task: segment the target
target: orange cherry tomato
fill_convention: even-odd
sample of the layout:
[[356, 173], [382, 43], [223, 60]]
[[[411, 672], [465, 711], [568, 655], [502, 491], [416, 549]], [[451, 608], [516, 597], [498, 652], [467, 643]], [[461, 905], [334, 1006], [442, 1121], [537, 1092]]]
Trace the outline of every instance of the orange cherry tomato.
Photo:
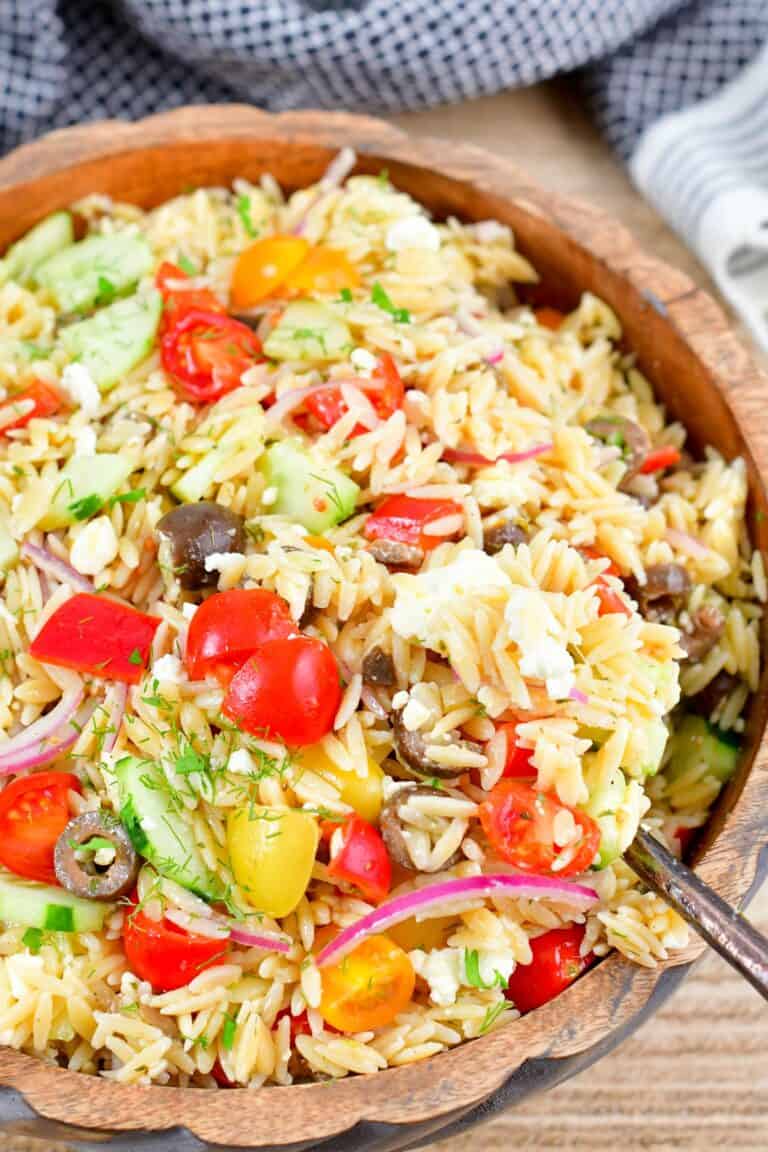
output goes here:
[[375, 935], [365, 939], [350, 953], [335, 965], [321, 969], [322, 987], [320, 1012], [326, 1022], [341, 1032], [352, 1033], [386, 1027], [406, 1008], [412, 997], [415, 985], [415, 973], [407, 954], [387, 936]]
[[230, 288], [231, 301], [235, 308], [247, 309], [259, 303], [273, 294], [277, 288], [282, 287], [291, 275], [300, 265], [309, 251], [309, 243], [299, 236], [277, 235], [258, 240], [241, 253], [235, 265]]
[[565, 314], [559, 310], [551, 307], [543, 307], [534, 310], [534, 314], [539, 325], [554, 331], [558, 330], [562, 324], [565, 318]]
[[357, 270], [343, 251], [319, 245], [311, 249], [303, 260], [288, 277], [284, 284], [287, 295], [308, 296], [317, 295], [336, 295], [344, 289], [352, 290], [359, 286], [360, 278]]
[[554, 795], [541, 792], [521, 781], [503, 778], [490, 792], [487, 800], [480, 805], [479, 813], [482, 826], [492, 846], [501, 857], [521, 870], [542, 874], [551, 873], [562, 851], [554, 842], [555, 817], [561, 812], [569, 812], [580, 832], [580, 837], [571, 850], [570, 859], [553, 874], [563, 877], [582, 872], [590, 866], [600, 846], [600, 827], [587, 814], [562, 804]]
[[69, 790], [82, 791], [78, 778], [69, 772], [46, 771], [15, 778], [0, 792], [0, 863], [17, 875], [51, 884], [58, 884], [54, 867], [54, 849], [57, 840], [69, 821], [70, 815], [67, 794]]

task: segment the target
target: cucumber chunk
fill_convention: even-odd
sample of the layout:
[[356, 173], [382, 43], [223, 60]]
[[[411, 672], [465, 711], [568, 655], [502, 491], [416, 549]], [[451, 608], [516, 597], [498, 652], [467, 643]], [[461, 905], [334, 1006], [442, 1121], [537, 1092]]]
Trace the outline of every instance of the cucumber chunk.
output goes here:
[[343, 472], [327, 464], [316, 461], [297, 439], [273, 443], [264, 455], [262, 466], [265, 476], [267, 488], [276, 488], [276, 499], [269, 507], [269, 511], [284, 516], [303, 525], [309, 532], [317, 534], [349, 518], [354, 513], [359, 489], [358, 485]]
[[198, 848], [190, 838], [190, 828], [183, 816], [184, 810], [179, 798], [175, 796], [164, 775], [153, 762], [125, 755], [114, 766], [120, 800], [120, 817], [136, 850], [160, 872], [206, 899], [213, 900], [221, 897], [222, 885], [207, 867]]
[[69, 212], [63, 211], [52, 214], [41, 221], [9, 248], [3, 263], [5, 275], [10, 279], [26, 286], [35, 283], [37, 269], [57, 253], [73, 244], [74, 234], [72, 218]]
[[632, 776], [644, 778], [655, 775], [658, 771], [663, 759], [669, 735], [667, 727], [662, 718], [635, 722], [632, 726], [620, 767]]
[[60, 932], [91, 932], [100, 930], [111, 905], [102, 902], [86, 900], [75, 896], [62, 888], [43, 884], [17, 877], [4, 874], [0, 877], [0, 922]]
[[19, 552], [18, 546], [11, 532], [10, 527], [4, 513], [0, 512], [0, 572], [5, 572], [15, 565], [18, 558]]
[[210, 450], [200, 461], [193, 466], [171, 485], [171, 489], [175, 496], [183, 503], [194, 503], [206, 497], [213, 486], [215, 473], [226, 461], [228, 455], [222, 448], [216, 448]]
[[670, 741], [670, 755], [665, 770], [667, 781], [673, 782], [691, 770], [701, 769], [701, 775], [712, 775], [724, 785], [734, 774], [738, 763], [740, 745], [735, 736], [708, 723], [703, 717], [687, 713], [682, 719]]
[[72, 359], [81, 362], [88, 370], [100, 390], [107, 391], [149, 355], [153, 348], [162, 309], [162, 299], [155, 290], [117, 301], [89, 318], [63, 328], [60, 341]]
[[93, 505], [90, 514], [95, 514], [100, 508], [127, 480], [132, 470], [132, 464], [120, 455], [109, 453], [102, 453], [89, 457], [72, 456], [61, 470], [51, 503], [37, 525], [45, 531], [54, 530], [73, 523], [79, 519], [86, 519], [89, 504]]
[[352, 347], [352, 338], [348, 326], [328, 306], [312, 301], [298, 301], [287, 306], [278, 323], [271, 331], [264, 345], [264, 352], [270, 359], [292, 361], [326, 361], [339, 358], [344, 352]]
[[127, 292], [146, 274], [150, 272], [154, 264], [152, 251], [144, 236], [125, 232], [106, 235], [93, 235], [56, 253], [37, 267], [36, 278], [40, 286], [48, 292], [61, 312], [79, 312], [94, 307], [107, 292], [111, 295]]
[[627, 780], [621, 769], [602, 766], [595, 754], [588, 754], [584, 759], [584, 777], [589, 793], [589, 799], [583, 809], [594, 819], [600, 828], [601, 840], [596, 865], [600, 869], [606, 867], [625, 852], [635, 835], [640, 821], [648, 805], [642, 786], [638, 780]]

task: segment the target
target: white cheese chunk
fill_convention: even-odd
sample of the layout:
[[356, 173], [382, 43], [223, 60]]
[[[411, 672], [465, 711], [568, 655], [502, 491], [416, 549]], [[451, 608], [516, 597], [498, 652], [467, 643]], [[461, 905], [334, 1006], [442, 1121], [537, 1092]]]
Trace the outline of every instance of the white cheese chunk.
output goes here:
[[87, 425], [76, 430], [74, 436], [74, 455], [80, 457], [93, 457], [96, 453], [96, 449], [97, 437], [95, 431]]
[[75, 539], [70, 552], [70, 560], [74, 568], [83, 575], [96, 575], [111, 563], [118, 554], [118, 540], [110, 519], [105, 514], [94, 519], [84, 526]]
[[172, 654], [166, 654], [155, 661], [152, 666], [151, 673], [152, 677], [161, 682], [180, 684], [186, 680], [182, 664], [178, 657]]
[[65, 366], [61, 376], [60, 385], [74, 403], [78, 407], [89, 417], [95, 416], [98, 412], [101, 401], [99, 390], [88, 369], [82, 364], [75, 362]]
[[436, 227], [425, 217], [421, 215], [415, 215], [394, 221], [387, 230], [385, 241], [386, 248], [390, 251], [397, 252], [407, 249], [423, 249], [433, 251], [438, 251], [440, 247], [440, 235]]

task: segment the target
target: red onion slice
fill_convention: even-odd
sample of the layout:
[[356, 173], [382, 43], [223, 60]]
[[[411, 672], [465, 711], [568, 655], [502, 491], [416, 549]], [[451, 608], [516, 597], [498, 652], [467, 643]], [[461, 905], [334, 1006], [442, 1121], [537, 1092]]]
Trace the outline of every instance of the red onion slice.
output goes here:
[[95, 591], [94, 585], [65, 561], [55, 555], [46, 548], [24, 541], [20, 550], [22, 556], [29, 560], [36, 568], [45, 573], [81, 592], [91, 593]]
[[128, 695], [128, 685], [121, 682], [113, 682], [107, 691], [103, 705], [107, 713], [107, 729], [102, 746], [102, 754], [108, 754], [114, 749], [122, 723], [126, 707]]
[[581, 690], [575, 687], [572, 687], [569, 693], [569, 698], [574, 701], [584, 704], [588, 703], [589, 699], [588, 695]]
[[554, 448], [554, 444], [550, 442], [534, 446], [521, 452], [515, 452], [509, 451], [501, 453], [495, 460], [484, 456], [476, 451], [461, 449], [444, 448], [442, 459], [450, 463], [460, 463], [480, 467], [492, 466], [502, 460], [512, 463], [519, 463], [537, 457], [550, 451]]
[[284, 936], [264, 931], [254, 931], [235, 925], [231, 921], [230, 938], [232, 942], [248, 947], [253, 947], [288, 955], [292, 946], [291, 940]]
[[666, 531], [667, 542], [673, 547], [686, 554], [696, 558], [706, 557], [710, 554], [710, 550], [691, 534], [671, 528]]
[[322, 967], [340, 960], [352, 950], [366, 937], [384, 931], [414, 916], [441, 915], [440, 908], [445, 903], [453, 904], [488, 897], [501, 897], [513, 899], [547, 899], [569, 905], [583, 912], [597, 902], [599, 896], [591, 887], [547, 877], [498, 874], [451, 879], [410, 892], [387, 901], [342, 931], [317, 954], [317, 966]]
[[282, 423], [286, 417], [302, 406], [308, 397], [327, 390], [335, 385], [326, 383], [327, 384], [314, 385], [290, 390], [277, 399], [266, 412], [266, 427], [273, 427]]
[[354, 167], [357, 159], [355, 152], [350, 148], [344, 147], [335, 157], [319, 181], [314, 193], [306, 207], [300, 219], [293, 229], [294, 235], [301, 235], [305, 229], [308, 218], [313, 209], [323, 200], [328, 193], [341, 186]]
[[7, 775], [31, 769], [54, 760], [75, 743], [84, 720], [76, 720], [76, 716], [84, 698], [84, 691], [80, 677], [73, 676], [65, 688], [63, 696], [53, 709], [5, 743], [0, 746], [0, 775]]

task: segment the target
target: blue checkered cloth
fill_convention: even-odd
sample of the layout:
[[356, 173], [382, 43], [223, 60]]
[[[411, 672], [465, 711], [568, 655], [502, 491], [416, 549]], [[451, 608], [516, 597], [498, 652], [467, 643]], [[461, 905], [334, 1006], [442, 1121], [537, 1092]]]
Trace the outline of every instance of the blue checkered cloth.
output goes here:
[[[717, 262], [739, 247], [768, 244], [762, 196], [768, 197], [768, 117], [768, 0], [0, 0], [0, 153], [56, 126], [108, 117], [134, 118], [184, 104], [237, 100], [276, 110], [313, 106], [389, 112], [458, 101], [540, 81], [556, 74], [577, 72], [585, 99], [605, 135], [629, 164], [637, 182], [719, 276], [707, 240], [713, 205], [726, 186], [758, 188], [748, 198], [749, 235], [719, 233]], [[655, 131], [687, 108], [704, 107], [704, 122], [684, 123], [678, 131]], [[727, 92], [751, 64], [751, 80], [734, 106]], [[768, 342], [768, 281], [762, 302], [750, 323], [764, 323]], [[677, 178], [654, 182], [654, 172], [661, 163]], [[725, 105], [707, 113], [707, 101], [716, 100], [725, 92]], [[736, 263], [753, 269], [762, 262], [759, 254]], [[678, 150], [689, 158], [677, 165]]]

